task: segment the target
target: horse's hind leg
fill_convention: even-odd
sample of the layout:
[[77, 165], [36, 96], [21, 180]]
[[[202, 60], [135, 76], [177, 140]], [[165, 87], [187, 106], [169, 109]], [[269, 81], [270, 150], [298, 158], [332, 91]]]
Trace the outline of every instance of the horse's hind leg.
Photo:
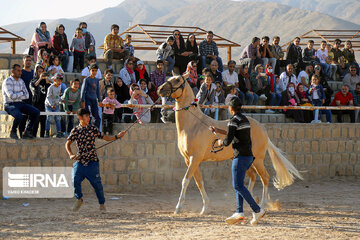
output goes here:
[[260, 202], [260, 207], [263, 208], [268, 201], [269, 200], [269, 196], [268, 189], [270, 176], [265, 168], [264, 163], [264, 155], [262, 158], [257, 156], [253, 164], [257, 172], [261, 179], [263, 186], [262, 198]]
[[253, 190], [255, 183], [257, 174], [256, 170], [253, 166], [253, 165], [246, 171], [248, 172], [246, 172], [249, 178], [249, 180], [248, 189], [251, 195], [253, 195]]
[[189, 163], [188, 168], [182, 181], [182, 188], [178, 202], [174, 213], [177, 214], [179, 214], [180, 213], [182, 208], [185, 201], [185, 198], [186, 190], [189, 184], [192, 177], [193, 177], [194, 173], [199, 166], [199, 162], [200, 163], [195, 157], [191, 156], [190, 155], [189, 161], [190, 159]]
[[209, 199], [205, 190], [201, 172], [199, 167], [195, 170], [194, 174], [194, 178], [195, 180], [202, 197], [203, 203], [203, 207], [201, 212], [199, 213], [202, 215], [204, 214], [208, 207], [209, 201]]

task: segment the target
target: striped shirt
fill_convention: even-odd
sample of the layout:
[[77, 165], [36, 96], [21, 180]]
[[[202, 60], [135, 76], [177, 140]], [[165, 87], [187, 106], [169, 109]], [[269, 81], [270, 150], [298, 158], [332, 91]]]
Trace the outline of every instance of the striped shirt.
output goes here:
[[206, 39], [201, 42], [199, 47], [200, 51], [200, 55], [202, 56], [213, 55], [217, 56], [219, 55], [218, 48], [215, 42], [213, 41], [209, 43], [208, 43]]
[[4, 104], [15, 102], [21, 102], [24, 100], [29, 98], [29, 93], [23, 80], [20, 78], [17, 80], [14, 79], [13, 76], [11, 76], [5, 80], [2, 85], [2, 89], [3, 101]]
[[130, 56], [134, 56], [134, 49], [133, 45], [129, 44], [131, 45], [129, 45], [125, 43], [125, 45], [124, 45], [126, 50], [128, 51]]
[[250, 132], [250, 123], [246, 117], [242, 114], [240, 113], [236, 113], [230, 120], [228, 124], [228, 132], [226, 137], [223, 142], [224, 146], [228, 146], [231, 142], [232, 143], [232, 147], [234, 151], [234, 157], [241, 156], [253, 156], [252, 150], [252, 146]]

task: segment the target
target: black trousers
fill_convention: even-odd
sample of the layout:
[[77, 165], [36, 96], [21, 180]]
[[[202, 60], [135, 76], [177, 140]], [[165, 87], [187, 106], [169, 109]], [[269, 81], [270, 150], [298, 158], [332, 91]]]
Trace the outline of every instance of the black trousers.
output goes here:
[[345, 114], [349, 114], [350, 116], [351, 123], [354, 123], [355, 121], [355, 111], [353, 110], [332, 110], [332, 113], [337, 115], [337, 122], [342, 123], [343, 121], [342, 115], [343, 116]]
[[103, 113], [102, 115], [103, 127], [103, 132], [106, 134], [107, 133], [111, 135], [113, 131], [113, 124], [115, 115], [113, 114], [107, 114]]

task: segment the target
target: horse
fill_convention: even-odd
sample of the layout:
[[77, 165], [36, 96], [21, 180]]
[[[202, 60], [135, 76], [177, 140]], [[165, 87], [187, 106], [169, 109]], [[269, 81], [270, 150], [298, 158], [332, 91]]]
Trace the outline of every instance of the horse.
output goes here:
[[[203, 205], [200, 215], [204, 214], [208, 208], [209, 199], [205, 190], [201, 172], [199, 166], [201, 162], [210, 161], [223, 161], [233, 158], [233, 150], [231, 146], [226, 147], [221, 151], [216, 153], [212, 152], [212, 142], [217, 138], [208, 128], [209, 125], [227, 131], [227, 125], [228, 121], [217, 121], [204, 114], [198, 106], [191, 105], [195, 98], [192, 89], [186, 80], [188, 75], [171, 77], [163, 84], [159, 87], [157, 92], [160, 97], [171, 97], [176, 100], [175, 107], [176, 108], [175, 115], [177, 134], [178, 148], [186, 163], [187, 169], [182, 182], [182, 187], [177, 205], [174, 213], [179, 214], [184, 206], [186, 190], [193, 176], [202, 197]], [[285, 154], [271, 142], [264, 127], [259, 122], [252, 118], [248, 117], [250, 123], [251, 131], [252, 151], [255, 158], [252, 166], [248, 169], [249, 183], [248, 188], [251, 194], [255, 183], [257, 174], [260, 176], [263, 185], [262, 198], [260, 204], [262, 208], [267, 204], [271, 205], [270, 195], [268, 189], [270, 176], [264, 166], [264, 158], [268, 150], [276, 174], [274, 181], [274, 186], [279, 190], [293, 183], [295, 177], [302, 179], [302, 177], [298, 171], [284, 155]], [[226, 136], [222, 135], [223, 139]]]

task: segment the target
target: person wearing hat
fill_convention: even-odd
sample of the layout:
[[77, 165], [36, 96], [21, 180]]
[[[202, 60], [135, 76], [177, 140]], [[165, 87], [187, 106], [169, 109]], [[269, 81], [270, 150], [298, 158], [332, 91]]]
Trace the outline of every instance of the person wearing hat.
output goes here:
[[234, 224], [245, 220], [243, 209], [243, 200], [245, 199], [253, 210], [253, 219], [249, 222], [252, 224], [257, 224], [260, 219], [265, 215], [264, 209], [260, 208], [247, 189], [244, 185], [244, 181], [246, 172], [251, 166], [254, 160], [252, 150], [252, 146], [250, 130], [250, 123], [247, 118], [241, 112], [242, 103], [238, 97], [233, 97], [228, 104], [229, 108], [228, 109], [232, 116], [228, 124], [228, 132], [211, 126], [210, 129], [211, 131], [222, 134], [227, 135], [224, 140], [218, 139], [218, 146], [227, 146], [232, 143], [234, 154], [234, 158], [232, 164], [232, 172], [233, 186], [235, 190], [237, 205], [236, 212], [224, 221], [229, 224]]
[[[52, 79], [54, 82], [48, 89], [45, 101], [45, 108], [46, 112], [60, 112], [59, 108], [60, 106], [62, 92], [61, 94], [61, 84], [63, 79], [63, 75], [59, 73], [57, 73]], [[60, 116], [54, 116], [56, 127], [57, 133], [56, 138], [60, 138], [65, 136], [61, 130]], [[49, 138], [50, 136], [50, 128], [51, 120], [53, 116], [49, 115], [47, 115], [45, 129], [45, 138]]]
[[174, 38], [173, 36], [169, 36], [166, 41], [159, 46], [156, 52], [157, 58], [157, 60], [165, 61], [169, 62], [169, 66], [166, 73], [167, 76], [171, 76], [171, 73], [173, 69], [175, 64], [174, 53], [172, 46], [174, 42]]

